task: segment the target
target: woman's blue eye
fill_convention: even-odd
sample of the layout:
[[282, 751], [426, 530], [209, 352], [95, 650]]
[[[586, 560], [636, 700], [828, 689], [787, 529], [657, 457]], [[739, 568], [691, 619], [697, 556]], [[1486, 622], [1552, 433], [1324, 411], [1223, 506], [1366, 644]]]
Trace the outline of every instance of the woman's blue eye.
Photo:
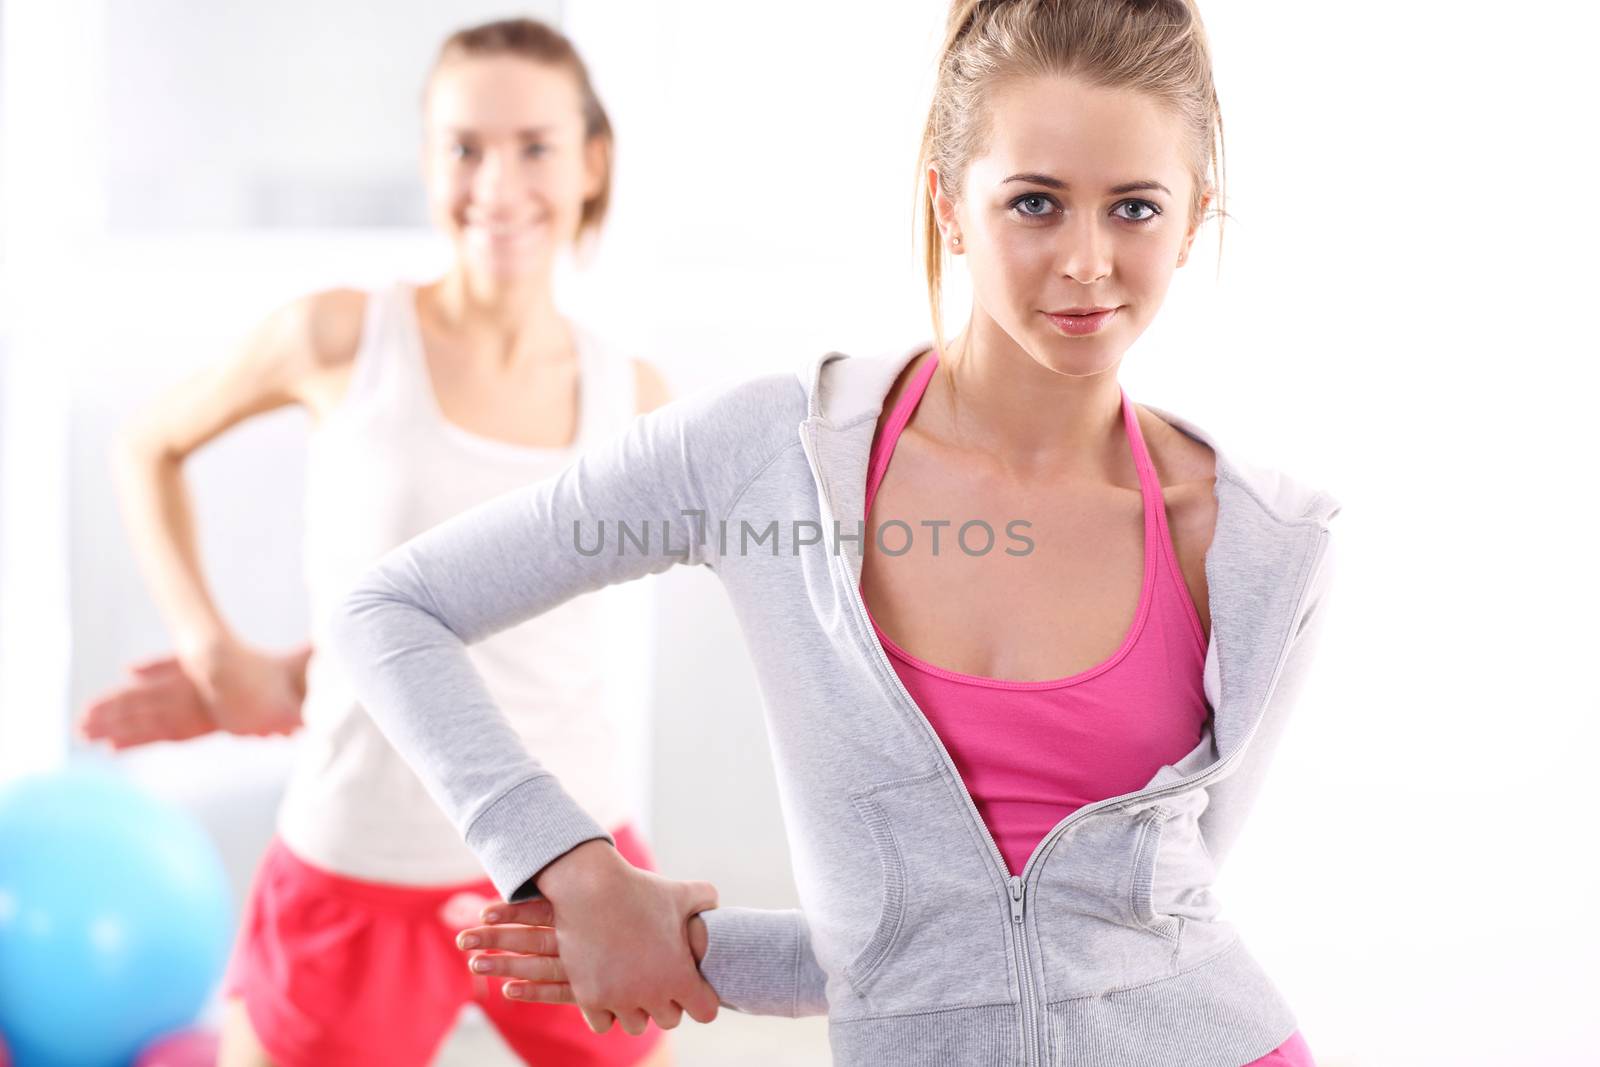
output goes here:
[[457, 142], [450, 145], [450, 152], [453, 158], [465, 158], [473, 153], [473, 147]]
[[1026, 217], [1042, 217], [1054, 210], [1055, 204], [1050, 198], [1040, 194], [1029, 194], [1018, 198], [1011, 203], [1011, 208]]
[[1147, 222], [1161, 214], [1161, 209], [1149, 201], [1139, 200], [1128, 200], [1118, 204], [1115, 210], [1125, 207], [1147, 210], [1148, 214], [1137, 217], [1131, 217], [1125, 214], [1119, 216], [1129, 221], [1139, 223]]
[[524, 155], [530, 158], [537, 158], [547, 153], [548, 149], [545, 145], [537, 143], [530, 143], [524, 147]]

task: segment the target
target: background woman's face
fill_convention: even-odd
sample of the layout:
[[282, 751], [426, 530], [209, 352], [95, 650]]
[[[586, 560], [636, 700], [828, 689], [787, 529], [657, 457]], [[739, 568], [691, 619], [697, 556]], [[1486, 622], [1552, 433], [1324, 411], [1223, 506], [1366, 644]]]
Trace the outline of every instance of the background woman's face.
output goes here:
[[[1065, 373], [1088, 374], [1109, 370], [1152, 320], [1195, 230], [1188, 216], [1193, 179], [1185, 152], [1188, 141], [1177, 116], [1146, 94], [1098, 88], [1068, 77], [1036, 77], [1009, 81], [995, 88], [989, 99], [991, 130], [985, 152], [971, 161], [957, 202], [940, 207], [947, 220], [954, 218], [970, 268], [977, 307], [1039, 362]], [[1054, 317], [1049, 313], [1096, 306], [1116, 309], [1094, 332], [1082, 332], [1083, 322]]]
[[547, 270], [558, 248], [575, 237], [585, 201], [599, 190], [602, 160], [598, 143], [587, 144], [580, 91], [572, 75], [563, 69], [512, 56], [469, 57], [448, 63], [435, 72], [426, 97], [423, 146], [424, 177], [433, 221], [453, 239], [459, 257], [473, 268], [498, 277]]

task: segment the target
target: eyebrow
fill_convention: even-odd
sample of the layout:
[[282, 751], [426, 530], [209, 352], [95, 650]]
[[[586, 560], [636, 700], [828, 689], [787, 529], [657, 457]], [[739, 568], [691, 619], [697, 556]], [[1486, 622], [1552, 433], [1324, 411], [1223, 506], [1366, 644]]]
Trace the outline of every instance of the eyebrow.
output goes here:
[[[516, 135], [523, 138], [535, 138], [543, 136], [550, 132], [550, 127], [532, 127], [516, 130]], [[456, 138], [480, 136], [479, 132], [470, 128], [454, 127], [446, 127], [446, 133]]]
[[[1048, 175], [1036, 173], [1023, 173], [1009, 176], [1001, 183], [1022, 182], [1041, 185], [1052, 189], [1065, 190], [1069, 187], [1067, 183]], [[1142, 180], [1120, 184], [1110, 188], [1109, 193], [1116, 195], [1132, 192], [1160, 190], [1170, 196], [1171, 192], [1164, 184], [1151, 180]]]

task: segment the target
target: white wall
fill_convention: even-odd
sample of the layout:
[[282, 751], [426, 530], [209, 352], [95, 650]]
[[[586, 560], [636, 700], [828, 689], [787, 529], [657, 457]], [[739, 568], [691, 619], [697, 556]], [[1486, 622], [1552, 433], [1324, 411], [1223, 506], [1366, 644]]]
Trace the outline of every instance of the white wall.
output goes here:
[[[344, 0], [332, 4], [298, 0], [268, 4], [229, 2], [198, 4], [177, 0], [105, 0], [108, 81], [106, 157], [109, 225], [114, 232], [166, 232], [248, 227], [425, 226], [427, 221], [417, 169], [416, 123], [423, 77], [443, 37], [458, 27], [505, 15], [508, 6], [489, 0]], [[560, 0], [536, 0], [515, 6], [531, 16], [559, 17]]]
[[[1579, 5], [1541, 10], [1525, 20], [1478, 5], [1275, 5], [1207, 0], [1228, 134], [1230, 210], [1222, 272], [1202, 246], [1122, 371], [1131, 396], [1194, 417], [1240, 453], [1327, 487], [1340, 499], [1341, 573], [1320, 663], [1221, 888], [1228, 910], [1293, 1002], [1321, 1063], [1394, 1067], [1590, 1062], [1600, 1037], [1591, 1014], [1600, 944], [1585, 909], [1600, 887], [1581, 791], [1600, 735], [1594, 679], [1593, 444], [1586, 428], [1598, 354], [1586, 316], [1600, 234], [1583, 190], [1595, 139], [1582, 115], [1596, 17]], [[599, 258], [568, 290], [569, 307], [662, 365], [680, 392], [793, 365], [818, 350], [879, 351], [927, 334], [911, 240], [911, 163], [942, 5], [895, 0], [757, 6], [722, 0], [575, 0], [564, 13], [615, 116], [620, 144], [616, 214]], [[125, 656], [162, 640], [111, 522], [94, 438], [118, 410], [192, 363], [281, 295], [428, 252], [420, 235], [319, 233], [290, 236], [275, 253], [260, 235], [218, 235], [196, 244], [120, 242], [98, 271], [67, 270], [59, 258], [32, 283], [78, 314], [53, 323], [61, 350], [83, 353], [72, 378], [73, 671], [78, 691]], [[658, 580], [654, 832], [668, 873], [713, 879], [728, 903], [781, 905], [793, 900], [755, 690], [730, 616], [710, 575], [682, 572]], [[249, 566], [216, 559], [219, 584], [266, 641], [295, 635], [293, 608], [267, 608], [263, 591], [292, 575], [289, 515], [260, 509], [257, 494], [293, 500], [298, 424], [290, 417], [251, 428], [200, 462], [208, 525], [258, 544]], [[170, 317], [129, 296], [199, 262], [215, 277], [201, 322]], [[37, 503], [6, 482], [6, 533]], [[7, 219], [28, 216], [48, 190], [37, 183]], [[384, 121], [411, 122], [409, 96]], [[282, 525], [243, 530], [246, 513]], [[16, 5], [5, 8], [9, 60]]]

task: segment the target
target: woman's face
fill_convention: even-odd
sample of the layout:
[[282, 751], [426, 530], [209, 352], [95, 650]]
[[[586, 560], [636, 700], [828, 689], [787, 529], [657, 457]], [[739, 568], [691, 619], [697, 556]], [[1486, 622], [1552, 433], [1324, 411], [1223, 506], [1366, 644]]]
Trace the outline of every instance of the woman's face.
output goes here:
[[497, 278], [548, 270], [558, 248], [575, 237], [585, 201], [598, 193], [603, 178], [605, 145], [598, 139], [586, 139], [579, 86], [568, 71], [515, 56], [468, 57], [448, 62], [433, 74], [424, 107], [423, 167], [432, 220], [453, 239], [459, 258], [471, 268]]
[[[970, 162], [958, 197], [953, 202], [937, 189], [936, 205], [946, 237], [961, 236], [957, 250], [968, 257], [975, 299], [974, 326], [985, 315], [1037, 361], [1062, 373], [1089, 374], [1110, 370], [1154, 318], [1176, 268], [1185, 260], [1197, 226], [1188, 216], [1193, 179], [1184, 150], [1188, 142], [1177, 116], [1148, 96], [1124, 90], [1108, 90], [1066, 77], [1032, 77], [1004, 82], [989, 95], [991, 130], [985, 153]], [[1090, 309], [1111, 309], [1108, 314], [1074, 314]]]

